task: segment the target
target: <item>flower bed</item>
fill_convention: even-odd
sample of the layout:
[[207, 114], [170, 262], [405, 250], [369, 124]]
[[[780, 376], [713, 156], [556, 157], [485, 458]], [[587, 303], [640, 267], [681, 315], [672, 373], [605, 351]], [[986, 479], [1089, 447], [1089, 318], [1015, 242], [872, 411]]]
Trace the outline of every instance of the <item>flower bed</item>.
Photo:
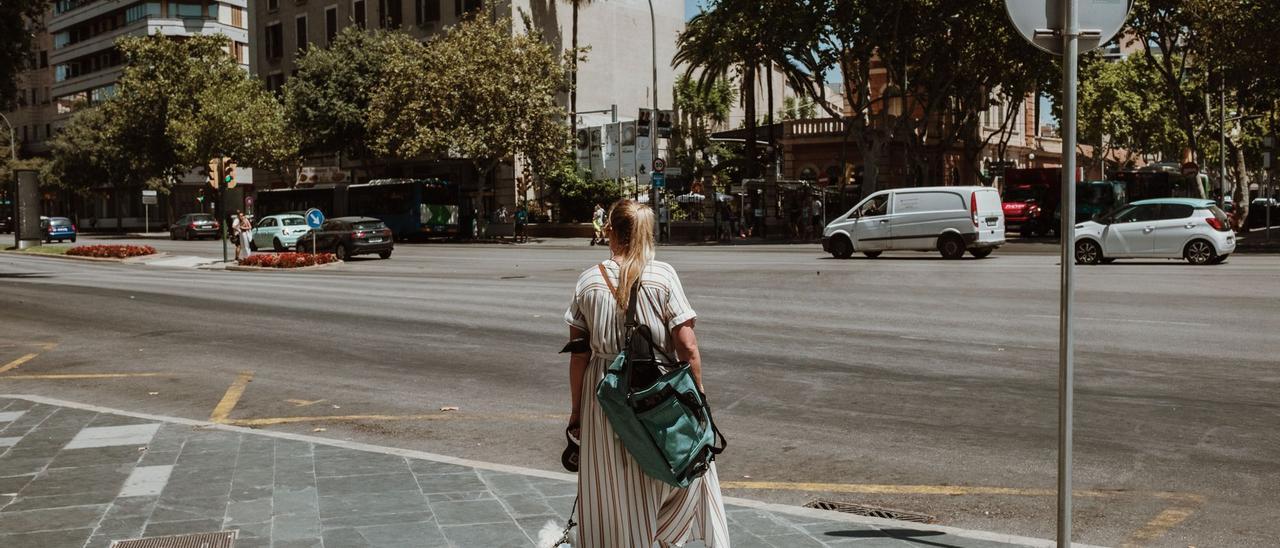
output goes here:
[[266, 253], [252, 255], [244, 259], [239, 260], [238, 265], [242, 266], [268, 268], [299, 268], [320, 265], [337, 262], [337, 256], [331, 253], [312, 254], [308, 253], [285, 252], [287, 253]]
[[114, 258], [121, 259], [156, 254], [155, 248], [144, 245], [83, 245], [72, 247], [66, 251], [64, 255], [100, 258]]

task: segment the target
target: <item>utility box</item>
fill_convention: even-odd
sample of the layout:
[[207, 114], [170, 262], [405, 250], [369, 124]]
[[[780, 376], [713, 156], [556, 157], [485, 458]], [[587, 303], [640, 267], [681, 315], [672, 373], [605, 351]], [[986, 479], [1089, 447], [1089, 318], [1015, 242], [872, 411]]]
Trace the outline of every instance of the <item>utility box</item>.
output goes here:
[[33, 170], [15, 170], [17, 188], [15, 193], [16, 197], [15, 226], [16, 246], [19, 250], [40, 246], [43, 238], [40, 224], [41, 206], [41, 197], [38, 185], [37, 172]]

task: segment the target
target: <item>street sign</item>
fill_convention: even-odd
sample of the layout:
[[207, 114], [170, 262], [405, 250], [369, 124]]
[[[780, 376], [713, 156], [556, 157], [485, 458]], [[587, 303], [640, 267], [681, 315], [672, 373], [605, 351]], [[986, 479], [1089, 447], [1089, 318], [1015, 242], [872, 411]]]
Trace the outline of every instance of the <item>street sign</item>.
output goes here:
[[[650, 181], [652, 186], [656, 188], [663, 188], [666, 186], [665, 179], [665, 174], [658, 171], [654, 171], [650, 176]], [[655, 168], [657, 167], [655, 164]]]
[[157, 205], [158, 203], [157, 191], [153, 190], [142, 190], [141, 195], [142, 205]]
[[308, 226], [313, 229], [318, 228], [322, 225], [325, 219], [324, 215], [320, 210], [313, 208], [306, 211], [305, 216]]
[[678, 166], [672, 166], [664, 169], [663, 173], [667, 175], [674, 176], [681, 176], [683, 173], [682, 168]]
[[665, 161], [661, 158], [654, 159], [652, 169], [655, 174], [660, 174], [665, 172]]
[[[1007, 14], [1021, 35], [1036, 47], [1056, 55], [1063, 55], [1064, 49], [1063, 31], [1066, 0], [1005, 0]], [[1132, 5], [1133, 0], [1075, 0], [1079, 37], [1079, 52], [1083, 53], [1097, 48], [1110, 41], [1124, 25]]]

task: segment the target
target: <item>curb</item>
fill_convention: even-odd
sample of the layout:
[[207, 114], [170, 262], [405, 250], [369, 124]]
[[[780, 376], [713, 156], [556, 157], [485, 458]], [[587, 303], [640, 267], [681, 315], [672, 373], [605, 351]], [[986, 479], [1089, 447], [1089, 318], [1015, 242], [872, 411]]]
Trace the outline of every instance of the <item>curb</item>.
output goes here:
[[[283, 432], [276, 432], [183, 418], [126, 411], [33, 395], [0, 393], [0, 397], [100, 413], [108, 413], [161, 422], [290, 440], [417, 459], [506, 473], [573, 482], [577, 481], [577, 475], [466, 459], [419, 451]], [[978, 540], [1043, 548], [1056, 548], [1057, 544], [1053, 541], [1020, 536], [886, 519], [860, 516], [825, 510], [820, 510], [733, 497], [723, 497], [724, 503], [794, 516], [874, 526], [938, 532]], [[1084, 548], [1100, 548], [1095, 546], [1072, 542], [1073, 546]]]
[[111, 263], [126, 264], [145, 264], [145, 261], [170, 256], [165, 252], [158, 252], [153, 254], [124, 258], [111, 258], [78, 256], [61, 254], [26, 253], [17, 251], [7, 251], [0, 251], [5, 254], [26, 257], [49, 258], [68, 260]]

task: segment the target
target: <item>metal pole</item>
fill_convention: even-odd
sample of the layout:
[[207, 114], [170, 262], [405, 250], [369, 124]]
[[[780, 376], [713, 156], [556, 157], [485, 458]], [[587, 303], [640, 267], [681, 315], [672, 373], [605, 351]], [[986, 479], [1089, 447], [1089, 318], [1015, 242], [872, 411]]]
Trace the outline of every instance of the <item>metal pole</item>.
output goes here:
[[1072, 519], [1072, 479], [1073, 383], [1073, 342], [1072, 309], [1074, 294], [1074, 236], [1077, 123], [1077, 86], [1080, 32], [1077, 15], [1077, 0], [1065, 0], [1062, 5], [1064, 10], [1063, 51], [1064, 55], [1063, 161], [1061, 210], [1061, 264], [1059, 374], [1058, 498], [1057, 546], [1069, 547], [1071, 543]]
[[228, 262], [227, 236], [228, 230], [228, 221], [226, 217], [225, 186], [223, 182], [223, 162], [220, 157], [217, 164], [217, 178], [216, 180], [218, 196], [217, 215], [224, 218], [220, 221], [222, 228], [222, 247], [223, 263]]
[[[651, 164], [659, 158], [658, 151], [657, 119], [659, 110], [657, 90], [657, 66], [656, 39], [656, 19], [652, 0], [648, 0], [648, 5], [651, 17], [651, 40], [652, 62], [652, 81], [653, 111], [650, 121], [651, 151], [652, 155]], [[652, 169], [650, 169], [651, 177], [651, 201], [656, 215], [658, 211], [658, 203], [660, 191], [656, 186], [652, 185]], [[655, 234], [655, 241], [660, 237], [660, 224], [656, 222], [654, 226]]]
[[1227, 170], [1226, 166], [1225, 145], [1226, 108], [1225, 103], [1226, 98], [1225, 91], [1225, 77], [1220, 83], [1220, 174], [1219, 185], [1222, 198], [1218, 201], [1219, 205], [1225, 203], [1227, 190], [1226, 185], [1226, 174]]

